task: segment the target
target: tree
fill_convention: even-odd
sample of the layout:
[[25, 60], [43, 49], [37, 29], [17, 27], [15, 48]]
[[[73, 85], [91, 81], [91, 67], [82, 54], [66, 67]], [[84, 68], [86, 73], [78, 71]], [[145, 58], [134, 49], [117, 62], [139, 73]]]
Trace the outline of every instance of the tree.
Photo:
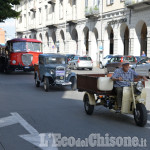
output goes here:
[[15, 18], [19, 17], [20, 13], [20, 12], [15, 11], [14, 8], [15, 5], [19, 5], [21, 0], [0, 0], [0, 22], [5, 22], [3, 21], [9, 18]]

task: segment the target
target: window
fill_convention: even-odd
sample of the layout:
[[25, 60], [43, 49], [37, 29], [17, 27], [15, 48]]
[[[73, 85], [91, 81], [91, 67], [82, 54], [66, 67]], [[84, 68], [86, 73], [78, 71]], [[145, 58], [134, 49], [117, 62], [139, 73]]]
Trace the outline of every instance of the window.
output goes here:
[[42, 24], [42, 18], [41, 11], [41, 7], [39, 10], [39, 24]]
[[76, 0], [73, 0], [72, 3], [72, 5], [76, 5]]
[[100, 0], [93, 0], [93, 6], [99, 6], [100, 2]]
[[40, 56], [39, 60], [39, 64], [42, 64], [43, 66], [44, 62], [44, 58], [41, 58]]
[[107, 0], [107, 5], [112, 5], [114, 2], [114, 0]]
[[59, 7], [60, 8], [59, 11], [59, 18], [62, 19], [63, 19], [63, 0], [60, 0]]
[[85, 0], [85, 8], [89, 7], [88, 6], [88, 0]]

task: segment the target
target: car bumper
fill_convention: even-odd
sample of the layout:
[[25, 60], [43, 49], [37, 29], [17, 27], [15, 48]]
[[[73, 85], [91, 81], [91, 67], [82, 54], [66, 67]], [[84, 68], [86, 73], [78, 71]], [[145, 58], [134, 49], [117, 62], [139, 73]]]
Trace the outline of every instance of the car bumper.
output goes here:
[[27, 66], [15, 65], [11, 65], [7, 68], [9, 68], [9, 70], [15, 70], [13, 71], [18, 70], [25, 70], [34, 71], [34, 66]]
[[60, 85], [65, 86], [73, 84], [70, 82], [59, 81], [54, 82], [57, 84], [55, 85]]
[[93, 68], [93, 67], [92, 63], [91, 65], [84, 65], [80, 64], [82, 65], [78, 64], [77, 67], [80, 68]]

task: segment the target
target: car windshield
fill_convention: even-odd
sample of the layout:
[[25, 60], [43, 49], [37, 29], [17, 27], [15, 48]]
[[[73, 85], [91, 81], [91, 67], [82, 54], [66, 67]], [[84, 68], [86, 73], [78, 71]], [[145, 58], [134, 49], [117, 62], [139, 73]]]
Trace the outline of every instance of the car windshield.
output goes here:
[[140, 64], [150, 63], [150, 58], [145, 58], [147, 59], [142, 59], [142, 60], [137, 63]]
[[27, 42], [15, 42], [12, 44], [12, 48], [14, 52], [28, 51], [41, 52], [41, 43]]
[[84, 60], [87, 61], [91, 60], [91, 57], [79, 57], [80, 60]]
[[112, 58], [112, 56], [110, 55], [106, 55], [108, 56], [104, 57], [104, 59]]
[[123, 60], [125, 61], [126, 60], [130, 62], [135, 62], [136, 61], [135, 57], [124, 57]]
[[65, 59], [66, 61], [65, 57], [47, 57], [46, 60], [46, 64], [65, 64]]
[[110, 62], [121, 62], [121, 57], [114, 57], [112, 58], [111, 58]]

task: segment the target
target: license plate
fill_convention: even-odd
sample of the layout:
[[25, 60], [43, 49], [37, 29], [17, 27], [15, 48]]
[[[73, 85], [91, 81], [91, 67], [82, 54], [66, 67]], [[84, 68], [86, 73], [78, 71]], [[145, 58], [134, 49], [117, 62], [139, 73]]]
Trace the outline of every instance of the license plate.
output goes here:
[[25, 69], [29, 69], [31, 67], [24, 67]]
[[56, 71], [56, 76], [65, 76], [65, 71]]

